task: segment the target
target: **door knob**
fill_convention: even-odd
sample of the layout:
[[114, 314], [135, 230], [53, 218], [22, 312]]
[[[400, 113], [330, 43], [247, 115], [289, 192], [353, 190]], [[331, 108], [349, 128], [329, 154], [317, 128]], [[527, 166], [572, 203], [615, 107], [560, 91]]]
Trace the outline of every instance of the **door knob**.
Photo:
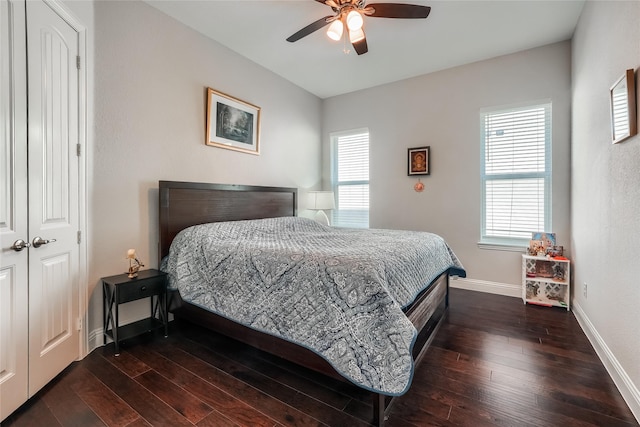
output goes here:
[[54, 242], [57, 240], [55, 239], [48, 239], [50, 240], [42, 239], [42, 238], [38, 236], [33, 239], [32, 243], [35, 248], [38, 248], [43, 245]]
[[10, 248], [17, 252], [21, 251], [25, 248], [27, 248], [31, 246], [29, 243], [21, 239], [17, 239]]

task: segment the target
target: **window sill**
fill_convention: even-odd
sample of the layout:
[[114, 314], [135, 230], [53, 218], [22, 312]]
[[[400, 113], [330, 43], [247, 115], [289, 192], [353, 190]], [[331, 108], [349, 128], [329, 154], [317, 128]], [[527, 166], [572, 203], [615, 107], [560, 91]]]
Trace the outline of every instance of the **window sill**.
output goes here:
[[494, 250], [516, 252], [520, 252], [524, 253], [527, 249], [526, 244], [518, 241], [481, 241], [477, 243], [479, 249], [488, 250]]

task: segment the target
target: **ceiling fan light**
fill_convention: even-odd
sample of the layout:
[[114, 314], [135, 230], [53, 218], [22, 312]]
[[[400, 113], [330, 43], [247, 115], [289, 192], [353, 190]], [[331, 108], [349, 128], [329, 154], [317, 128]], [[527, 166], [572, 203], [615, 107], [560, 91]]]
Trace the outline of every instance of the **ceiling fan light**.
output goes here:
[[356, 31], [361, 29], [363, 25], [363, 18], [361, 14], [357, 11], [355, 10], [351, 10], [347, 15], [346, 22], [347, 20], [347, 27], [348, 27], [350, 31]]
[[329, 27], [327, 31], [327, 36], [333, 40], [337, 41], [341, 39], [343, 32], [343, 23], [339, 20], [335, 20]]
[[350, 41], [352, 44], [360, 41], [364, 39], [365, 37], [364, 31], [363, 31], [361, 27], [360, 29], [349, 31], [349, 35]]

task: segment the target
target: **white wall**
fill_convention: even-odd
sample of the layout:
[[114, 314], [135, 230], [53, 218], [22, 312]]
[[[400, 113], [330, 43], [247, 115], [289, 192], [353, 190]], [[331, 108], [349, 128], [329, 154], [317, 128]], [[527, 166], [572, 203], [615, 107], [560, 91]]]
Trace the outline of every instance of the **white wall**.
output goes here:
[[[520, 294], [521, 253], [482, 249], [477, 246], [480, 235], [480, 135], [479, 110], [483, 107], [501, 106], [551, 98], [553, 113], [553, 231], [557, 233], [558, 242], [569, 249], [569, 171], [571, 42], [562, 42], [353, 93], [326, 99], [323, 106], [323, 140], [328, 141], [329, 132], [365, 127], [370, 129], [370, 226], [377, 228], [393, 228], [430, 231], [442, 235], [450, 244], [466, 268], [471, 285], [484, 290]], [[414, 192], [413, 187], [418, 178], [407, 176], [407, 147], [431, 146], [431, 175], [420, 179], [426, 185], [423, 193]], [[323, 171], [326, 186], [331, 176], [327, 160]], [[325, 142], [322, 154], [329, 160], [329, 145]]]
[[[321, 173], [321, 100], [287, 81], [208, 39], [144, 3], [136, 1], [98, 1], [93, 3], [95, 14], [92, 30], [95, 61], [92, 69], [94, 113], [90, 157], [89, 189], [90, 205], [89, 232], [89, 291], [92, 295], [89, 311], [89, 329], [95, 333], [102, 325], [102, 298], [99, 278], [124, 272], [127, 266], [124, 256], [128, 248], [135, 248], [146, 267], [157, 268], [158, 214], [158, 180], [172, 180], [297, 187], [302, 190], [319, 185]], [[206, 87], [211, 87], [261, 107], [260, 157], [205, 145]], [[148, 301], [124, 308], [121, 314], [123, 322], [137, 319], [148, 313]], [[95, 342], [101, 344], [102, 336], [95, 336]]]
[[[585, 4], [574, 38], [573, 60], [572, 169], [572, 230], [575, 281], [574, 310], [637, 418], [640, 419], [640, 277], [640, 137], [636, 136], [616, 145], [611, 144], [609, 97], [609, 87], [628, 69], [638, 70], [640, 63], [640, 1], [590, 1]], [[588, 285], [587, 297], [583, 295], [583, 283]]]

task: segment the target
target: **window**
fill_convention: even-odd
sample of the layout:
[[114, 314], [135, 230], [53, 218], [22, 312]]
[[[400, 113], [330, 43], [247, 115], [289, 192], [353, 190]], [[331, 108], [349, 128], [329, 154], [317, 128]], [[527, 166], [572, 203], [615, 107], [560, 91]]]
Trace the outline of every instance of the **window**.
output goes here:
[[522, 246], [531, 238], [531, 232], [540, 231], [551, 232], [551, 103], [544, 104], [499, 110], [485, 110], [480, 112], [481, 126], [482, 162], [481, 169], [482, 201], [481, 244], [515, 245]]
[[332, 225], [345, 227], [368, 228], [369, 224], [369, 134], [367, 129], [331, 134], [332, 148], [333, 170], [332, 184], [336, 197], [336, 207], [332, 215]]

